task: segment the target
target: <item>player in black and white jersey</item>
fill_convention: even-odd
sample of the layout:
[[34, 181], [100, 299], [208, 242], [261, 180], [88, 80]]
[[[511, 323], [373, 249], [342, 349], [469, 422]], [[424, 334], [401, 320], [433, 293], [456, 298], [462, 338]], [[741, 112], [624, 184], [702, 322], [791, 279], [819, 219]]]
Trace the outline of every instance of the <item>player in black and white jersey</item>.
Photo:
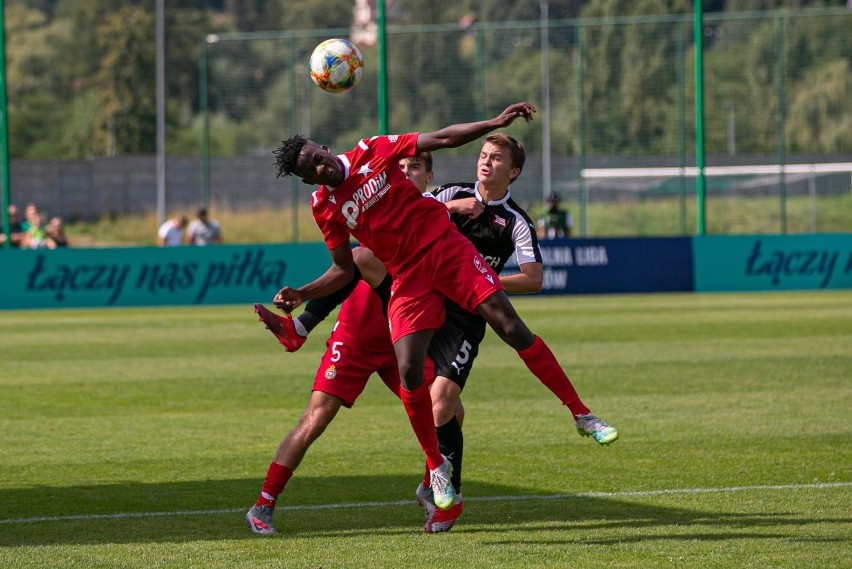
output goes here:
[[[484, 160], [481, 155], [479, 169], [481, 180], [474, 183], [447, 184], [432, 192], [434, 197], [449, 206], [452, 220], [463, 234], [471, 241], [498, 275], [511, 257], [515, 257], [521, 272], [514, 275], [501, 276], [501, 281], [509, 293], [532, 293], [541, 290], [543, 274], [542, 258], [533, 224], [528, 215], [512, 198], [508, 188], [520, 172], [520, 167], [511, 168], [510, 172], [519, 171], [513, 176], [500, 175], [500, 168], [482, 164], [483, 161], [493, 163], [493, 156]], [[446, 303], [447, 323], [435, 334], [429, 355], [435, 359], [439, 370], [446, 372], [445, 376], [462, 390], [485, 334], [486, 322], [481, 316], [470, 313], [448, 299]], [[514, 143], [522, 153], [523, 147], [506, 135], [490, 135], [483, 147], [484, 154], [492, 151], [499, 156], [503, 149]], [[461, 200], [468, 200], [482, 205], [481, 212], [475, 216], [454, 212], [452, 203]], [[523, 155], [509, 163], [523, 165]], [[436, 414], [436, 424], [443, 424]], [[447, 400], [450, 405], [457, 395]]]
[[[525, 149], [517, 140], [504, 134], [492, 134], [484, 141], [477, 164], [477, 183], [446, 184], [431, 193], [434, 197], [447, 205], [454, 223], [498, 274], [512, 257], [516, 258], [520, 273], [499, 276], [507, 293], [531, 293], [540, 291], [543, 280], [542, 258], [534, 227], [528, 215], [511, 197], [509, 186], [521, 173], [525, 160]], [[453, 464], [452, 478], [460, 500], [463, 451], [463, 438], [460, 421], [461, 395], [485, 335], [486, 323], [481, 316], [469, 312], [447, 299], [445, 324], [434, 334], [428, 353], [435, 363], [436, 379], [430, 390], [433, 398], [433, 413], [441, 451]], [[429, 488], [420, 484], [416, 491], [417, 500], [437, 522], [451, 514], [435, 511], [429, 501]], [[579, 414], [587, 414], [589, 410], [580, 403]]]

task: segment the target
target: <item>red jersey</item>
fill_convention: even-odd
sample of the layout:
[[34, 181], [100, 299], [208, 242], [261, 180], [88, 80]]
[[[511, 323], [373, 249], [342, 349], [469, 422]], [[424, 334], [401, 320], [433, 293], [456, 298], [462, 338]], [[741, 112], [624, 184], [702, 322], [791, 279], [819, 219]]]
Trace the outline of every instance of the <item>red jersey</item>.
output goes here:
[[351, 294], [342, 304], [334, 328], [332, 338], [351, 342], [353, 346], [357, 345], [358, 349], [365, 352], [386, 352], [394, 355], [394, 349], [392, 344], [387, 320], [383, 314], [381, 297], [364, 281], [359, 281]]
[[417, 132], [401, 135], [384, 135], [361, 140], [353, 150], [338, 156], [344, 167], [344, 180], [336, 187], [321, 186], [312, 196], [312, 211], [317, 224], [321, 230], [328, 248], [332, 249], [348, 241], [350, 235], [372, 250], [376, 257], [384, 262], [389, 272], [393, 274], [413, 261], [417, 262], [421, 252], [448, 232], [456, 230], [450, 219], [445, 205], [433, 199], [424, 198], [417, 187], [407, 178], [399, 167], [399, 160], [416, 154]]

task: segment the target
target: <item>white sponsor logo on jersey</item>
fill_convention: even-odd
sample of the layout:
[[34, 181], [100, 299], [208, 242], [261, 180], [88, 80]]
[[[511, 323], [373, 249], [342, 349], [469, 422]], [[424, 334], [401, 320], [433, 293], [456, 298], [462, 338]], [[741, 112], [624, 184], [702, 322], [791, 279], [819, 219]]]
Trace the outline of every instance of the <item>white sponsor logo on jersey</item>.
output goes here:
[[369, 180], [353, 193], [352, 198], [341, 205], [341, 212], [347, 221], [347, 225], [350, 229], [354, 229], [357, 225], [359, 216], [362, 212], [367, 210], [387, 192], [389, 188], [387, 184], [387, 172], [383, 172]]

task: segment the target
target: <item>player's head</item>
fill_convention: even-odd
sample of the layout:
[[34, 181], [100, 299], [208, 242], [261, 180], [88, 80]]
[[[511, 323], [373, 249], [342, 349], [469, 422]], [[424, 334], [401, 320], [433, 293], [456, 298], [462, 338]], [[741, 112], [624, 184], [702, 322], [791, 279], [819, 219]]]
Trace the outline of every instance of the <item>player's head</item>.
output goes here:
[[399, 165], [406, 177], [416, 185], [421, 192], [425, 192], [429, 183], [431, 183], [433, 178], [432, 166], [433, 162], [431, 152], [425, 151], [416, 156], [400, 159]]
[[484, 184], [489, 183], [508, 186], [520, 175], [524, 165], [526, 156], [525, 148], [519, 141], [512, 137], [501, 133], [497, 133], [487, 136], [480, 153], [477, 173], [479, 181]]
[[296, 135], [286, 140], [272, 153], [276, 156], [277, 177], [295, 175], [307, 184], [315, 185], [320, 184], [331, 186], [335, 186], [342, 182], [344, 174], [343, 167], [335, 156], [331, 154], [330, 149], [300, 135]]

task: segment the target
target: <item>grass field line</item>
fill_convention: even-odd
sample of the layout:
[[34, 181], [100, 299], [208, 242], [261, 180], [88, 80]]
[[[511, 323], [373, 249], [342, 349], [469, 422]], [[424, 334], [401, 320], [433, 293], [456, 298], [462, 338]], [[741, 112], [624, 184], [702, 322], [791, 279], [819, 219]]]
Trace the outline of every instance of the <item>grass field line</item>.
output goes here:
[[[829, 489], [847, 487], [852, 487], [852, 482], [835, 482], [831, 483], [738, 486], [730, 487], [667, 489], [640, 491], [610, 492], [591, 492], [567, 494], [545, 494], [471, 497], [464, 501], [469, 502], [520, 501], [543, 500], [556, 500], [576, 498], [609, 498], [642, 497], [664, 495], [680, 495], [714, 493], [726, 493], [750, 491], [777, 491], [807, 489]], [[172, 516], [190, 516], [228, 514], [247, 511], [247, 506], [240, 508], [175, 511], [171, 512], [135, 512], [125, 513], [55, 516], [0, 519], [0, 525], [23, 523], [30, 523], [135, 518], [142, 518]], [[414, 503], [414, 499], [385, 502], [357, 502], [334, 504], [284, 506], [280, 509], [292, 511], [301, 511], [328, 510], [354, 508], [378, 508], [407, 506]]]

